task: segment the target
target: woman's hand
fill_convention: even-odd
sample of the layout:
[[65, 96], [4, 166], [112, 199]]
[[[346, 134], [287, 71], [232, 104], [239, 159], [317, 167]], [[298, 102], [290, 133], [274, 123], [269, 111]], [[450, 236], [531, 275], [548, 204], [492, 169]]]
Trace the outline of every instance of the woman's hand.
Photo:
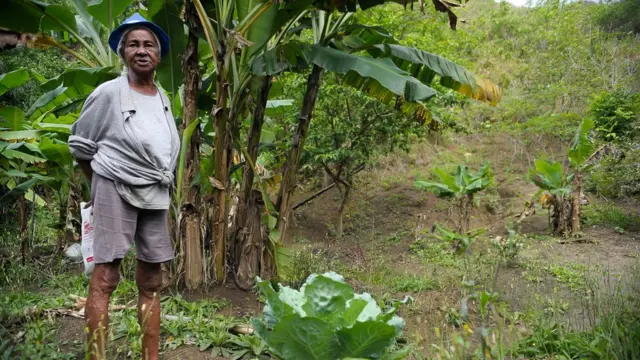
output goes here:
[[77, 161], [79, 166], [83, 172], [87, 177], [89, 181], [92, 181], [92, 177], [93, 171], [90, 164], [92, 162], [88, 160], [82, 160], [78, 159]]

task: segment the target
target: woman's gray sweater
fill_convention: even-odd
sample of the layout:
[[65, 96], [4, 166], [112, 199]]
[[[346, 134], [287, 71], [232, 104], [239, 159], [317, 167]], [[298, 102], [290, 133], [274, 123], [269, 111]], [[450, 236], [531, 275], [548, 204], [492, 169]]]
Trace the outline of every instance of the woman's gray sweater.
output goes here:
[[[168, 167], [163, 166], [164, 161], [157, 155], [146, 151], [132, 126], [132, 121], [136, 121], [136, 108], [127, 77], [123, 76], [102, 84], [90, 94], [77, 121], [71, 126], [72, 134], [69, 138], [69, 146], [72, 154], [78, 159], [91, 161], [91, 168], [98, 174], [115, 182], [121, 187], [129, 187], [128, 191], [137, 187], [147, 187], [146, 199], [153, 198], [156, 191], [161, 203], [150, 204], [131, 204], [143, 208], [162, 208], [167, 209], [169, 205], [165, 199], [167, 190], [174, 182], [174, 174], [180, 149], [180, 140], [170, 108], [170, 102], [164, 93], [160, 90], [163, 107], [170, 131], [170, 137], [165, 140], [171, 142], [172, 155]], [[157, 189], [149, 194], [149, 189]], [[149, 186], [159, 184], [163, 186]]]

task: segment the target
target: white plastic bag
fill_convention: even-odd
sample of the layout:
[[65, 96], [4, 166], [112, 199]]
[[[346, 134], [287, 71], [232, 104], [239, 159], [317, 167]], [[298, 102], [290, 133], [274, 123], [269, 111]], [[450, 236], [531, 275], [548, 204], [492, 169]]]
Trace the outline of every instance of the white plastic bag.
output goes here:
[[82, 256], [81, 244], [79, 243], [73, 243], [65, 250], [65, 254], [70, 260], [74, 262], [78, 262], [82, 261], [83, 257]]
[[94, 238], [93, 215], [93, 211], [91, 203], [82, 202], [80, 207], [81, 209], [82, 229], [81, 242], [81, 249], [85, 270], [85, 275], [90, 275], [94, 268], [94, 263], [93, 244]]

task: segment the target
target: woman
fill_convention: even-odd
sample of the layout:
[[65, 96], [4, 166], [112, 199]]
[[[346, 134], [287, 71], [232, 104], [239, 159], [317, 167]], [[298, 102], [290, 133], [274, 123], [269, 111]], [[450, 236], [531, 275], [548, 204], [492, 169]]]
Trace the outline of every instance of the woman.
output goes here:
[[79, 165], [92, 183], [92, 199], [94, 222], [94, 260], [96, 265], [91, 278], [85, 313], [89, 331], [88, 348], [92, 359], [103, 359], [105, 355], [105, 340], [108, 335], [108, 306], [110, 296], [119, 283], [119, 264], [135, 241], [137, 261], [136, 282], [139, 290], [138, 317], [143, 333], [142, 346], [144, 359], [151, 360], [158, 359], [160, 316], [159, 292], [162, 281], [160, 263], [172, 260], [174, 256], [168, 230], [168, 212], [170, 201], [170, 188], [173, 184], [175, 168], [179, 151], [179, 139], [168, 99], [153, 81], [160, 58], [168, 52], [169, 40], [165, 32], [136, 13], [111, 33], [108, 43], [126, 66], [125, 75], [101, 85], [88, 97], [80, 116], [73, 126], [69, 146]]

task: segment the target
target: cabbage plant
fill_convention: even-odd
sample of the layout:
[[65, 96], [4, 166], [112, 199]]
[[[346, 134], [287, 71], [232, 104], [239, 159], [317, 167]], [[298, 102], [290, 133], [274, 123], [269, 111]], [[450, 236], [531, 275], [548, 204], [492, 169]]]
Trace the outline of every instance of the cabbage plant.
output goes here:
[[408, 347], [393, 351], [396, 338], [401, 335], [405, 324], [404, 320], [395, 314], [399, 306], [411, 298], [394, 303], [389, 309], [382, 309], [369, 293], [356, 294], [341, 275], [332, 272], [319, 275], [311, 274], [299, 290], [284, 286], [278, 286], [277, 292], [270, 282], [258, 279], [257, 285], [266, 302], [263, 319], [253, 319], [255, 334], [263, 340], [275, 356], [282, 359], [304, 359], [325, 360], [348, 359], [402, 359], [409, 353]]

